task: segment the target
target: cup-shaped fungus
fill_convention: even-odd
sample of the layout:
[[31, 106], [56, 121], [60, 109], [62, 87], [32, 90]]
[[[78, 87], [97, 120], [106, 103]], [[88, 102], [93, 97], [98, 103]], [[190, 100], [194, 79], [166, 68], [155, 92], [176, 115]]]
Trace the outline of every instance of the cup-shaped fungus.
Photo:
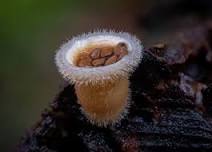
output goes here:
[[77, 98], [77, 102], [81, 105], [81, 109], [89, 121], [100, 126], [104, 126], [115, 123], [119, 120], [126, 114], [130, 96], [129, 81], [129, 77], [130, 75], [138, 65], [142, 57], [142, 46], [139, 40], [127, 33], [119, 33], [102, 31], [104, 32], [96, 32], [82, 35], [74, 38], [62, 46], [56, 55], [56, 63], [60, 72], [66, 80], [74, 85]]

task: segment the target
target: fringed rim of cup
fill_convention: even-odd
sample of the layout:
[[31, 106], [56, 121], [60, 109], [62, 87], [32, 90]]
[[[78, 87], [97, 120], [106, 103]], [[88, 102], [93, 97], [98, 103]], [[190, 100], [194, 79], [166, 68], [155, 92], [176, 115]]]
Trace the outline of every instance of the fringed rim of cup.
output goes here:
[[[63, 45], [61, 47], [57, 52], [55, 58], [56, 64], [60, 73], [61, 73], [66, 80], [73, 84], [88, 84], [103, 83], [107, 80], [113, 80], [121, 78], [119, 77], [124, 77], [128, 78], [129, 74], [133, 72], [138, 65], [142, 58], [143, 47], [140, 42], [136, 37], [129, 34], [125, 32], [117, 32], [102, 30], [103, 31], [98, 31], [90, 33], [80, 35], [73, 38]], [[109, 44], [115, 45], [119, 43], [125, 43], [128, 48], [128, 54], [115, 63], [113, 64], [102, 66], [89, 68], [87, 67], [80, 67], [74, 64], [74, 57], [77, 52], [81, 49], [91, 44]]]

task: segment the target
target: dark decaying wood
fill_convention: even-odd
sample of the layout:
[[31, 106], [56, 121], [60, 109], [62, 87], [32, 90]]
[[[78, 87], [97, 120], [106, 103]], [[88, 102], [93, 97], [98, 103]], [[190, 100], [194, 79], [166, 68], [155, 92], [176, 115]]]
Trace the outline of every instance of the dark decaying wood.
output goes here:
[[109, 126], [106, 128], [97, 127], [89, 123], [80, 111], [80, 105], [77, 104], [73, 86], [69, 85], [65, 86], [51, 104], [50, 109], [43, 112], [41, 119], [23, 138], [17, 149], [20, 152], [69, 152], [73, 151], [88, 152], [110, 152], [114, 151], [119, 152], [156, 152], [160, 151], [165, 152], [185, 152], [203, 152], [212, 151], [212, 57], [210, 37], [212, 37], [210, 24], [208, 26], [194, 29], [193, 34], [185, 33], [180, 39], [176, 49], [168, 45], [156, 45], [145, 50], [143, 59], [139, 66], [130, 78], [131, 85], [130, 85], [132, 96], [128, 115], [118, 123], [113, 126]]

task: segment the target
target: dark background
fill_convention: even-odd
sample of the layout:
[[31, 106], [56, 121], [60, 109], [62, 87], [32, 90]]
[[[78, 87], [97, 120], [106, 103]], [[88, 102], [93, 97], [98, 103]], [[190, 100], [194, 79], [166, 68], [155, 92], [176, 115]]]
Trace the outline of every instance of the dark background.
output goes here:
[[44, 108], [48, 107], [49, 102], [53, 100], [59, 89], [63, 85], [63, 81], [56, 68], [54, 61], [54, 55], [59, 46], [75, 35], [94, 30], [103, 28], [129, 32], [134, 34], [140, 38], [145, 46], [148, 46], [155, 43], [167, 41], [174, 37], [176, 32], [183, 30], [187, 27], [202, 23], [210, 18], [212, 6], [210, 0], [162, 0], [158, 1], [150, 0], [108, 0], [102, 1], [92, 0], [90, 1], [76, 0], [9, 0], [7, 1], [1, 1], [0, 6], [0, 96], [0, 151], [5, 152], [13, 150], [22, 136], [28, 128], [32, 127], [39, 118], [41, 113]]

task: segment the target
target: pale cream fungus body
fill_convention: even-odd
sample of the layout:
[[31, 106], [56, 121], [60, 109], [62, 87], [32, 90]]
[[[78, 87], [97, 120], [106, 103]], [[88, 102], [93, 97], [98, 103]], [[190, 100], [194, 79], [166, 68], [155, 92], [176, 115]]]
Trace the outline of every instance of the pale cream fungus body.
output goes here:
[[103, 126], [117, 122], [126, 115], [130, 97], [129, 80], [128, 80], [130, 75], [138, 65], [142, 57], [142, 47], [140, 41], [127, 33], [101, 32], [96, 32], [76, 37], [61, 47], [56, 56], [56, 63], [63, 77], [75, 86], [75, 90], [78, 100], [78, 102], [81, 106], [82, 111], [91, 123]]

